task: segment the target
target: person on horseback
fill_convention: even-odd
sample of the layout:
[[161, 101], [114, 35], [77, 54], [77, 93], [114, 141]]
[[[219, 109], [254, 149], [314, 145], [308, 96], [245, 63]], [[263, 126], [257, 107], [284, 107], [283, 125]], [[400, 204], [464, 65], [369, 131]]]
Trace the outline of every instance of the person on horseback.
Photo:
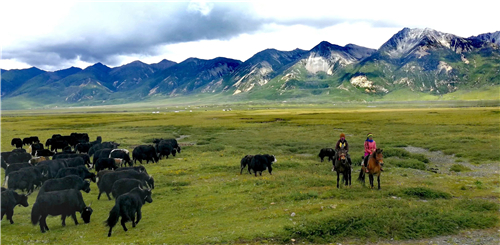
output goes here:
[[377, 149], [376, 144], [376, 143], [373, 139], [373, 135], [372, 133], [368, 133], [367, 135], [367, 139], [365, 140], [364, 147], [365, 151], [364, 155], [364, 159], [363, 163], [365, 167], [367, 173], [368, 173], [367, 162], [369, 155], [371, 154]]
[[[347, 158], [350, 165], [352, 165], [352, 162], [350, 156], [348, 152], [349, 149], [347, 140], [345, 138], [345, 134], [343, 133], [340, 134], [340, 138], [337, 142], [335, 148], [336, 154], [335, 158], [336, 160], [339, 156], [338, 153], [341, 148], [344, 148], [347, 154], [346, 155]], [[334, 168], [332, 171], [336, 170], [335, 169], [335, 166]]]

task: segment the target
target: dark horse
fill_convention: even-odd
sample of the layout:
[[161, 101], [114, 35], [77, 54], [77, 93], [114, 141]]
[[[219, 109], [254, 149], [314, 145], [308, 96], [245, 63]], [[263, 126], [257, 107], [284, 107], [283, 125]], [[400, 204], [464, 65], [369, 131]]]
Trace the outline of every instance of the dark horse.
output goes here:
[[380, 180], [381, 168], [383, 165], [383, 156], [382, 154], [383, 150], [381, 149], [376, 149], [376, 151], [371, 154], [367, 157], [365, 157], [364, 163], [361, 170], [358, 179], [359, 183], [360, 181], [364, 186], [365, 182], [365, 172], [366, 170], [365, 165], [367, 166], [369, 177], [370, 183], [370, 187], [374, 189], [374, 177], [372, 176], [376, 175], [377, 177], [378, 185], [378, 189], [380, 189]]
[[337, 188], [339, 188], [339, 181], [340, 175], [342, 172], [342, 182], [346, 181], [345, 182], [345, 186], [351, 185], [351, 167], [347, 158], [347, 151], [343, 148], [341, 148], [336, 154], [334, 162], [335, 170], [337, 173]]

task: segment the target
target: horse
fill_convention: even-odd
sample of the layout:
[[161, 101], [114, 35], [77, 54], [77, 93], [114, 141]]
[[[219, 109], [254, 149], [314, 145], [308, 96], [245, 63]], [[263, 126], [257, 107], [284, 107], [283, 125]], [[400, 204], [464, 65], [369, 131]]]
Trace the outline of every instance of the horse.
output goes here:
[[[378, 185], [378, 189], [380, 189], [380, 180], [381, 168], [384, 164], [383, 159], [382, 149], [376, 149], [374, 152], [367, 157], [365, 157], [365, 162], [367, 166], [369, 176], [370, 184], [370, 188], [374, 188], [374, 175], [378, 176], [377, 177]], [[365, 164], [362, 164], [362, 167], [359, 174], [358, 181], [362, 183], [364, 186], [365, 182], [365, 170], [366, 172]]]
[[334, 162], [335, 171], [337, 172], [337, 188], [339, 188], [339, 181], [340, 175], [342, 172], [342, 182], [346, 181], [345, 182], [345, 186], [351, 185], [351, 167], [347, 158], [347, 151], [343, 148], [341, 148], [337, 153]]

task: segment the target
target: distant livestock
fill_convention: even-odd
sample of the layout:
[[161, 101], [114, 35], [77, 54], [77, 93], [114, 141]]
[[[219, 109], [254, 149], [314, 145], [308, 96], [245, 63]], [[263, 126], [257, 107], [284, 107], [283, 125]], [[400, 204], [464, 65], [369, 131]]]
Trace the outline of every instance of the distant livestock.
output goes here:
[[35, 154], [35, 156], [39, 157], [44, 156], [45, 156], [49, 157], [54, 155], [56, 153], [54, 152], [53, 152], [48, 149], [44, 149], [42, 150], [38, 150]]
[[37, 156], [37, 152], [43, 150], [44, 150], [44, 148], [43, 144], [38, 142], [39, 143], [35, 143], [31, 144], [30, 148], [31, 150], [31, 155], [33, 156]]
[[86, 181], [79, 177], [74, 175], [71, 175], [60, 178], [52, 179], [45, 181], [45, 182], [40, 189], [38, 195], [40, 195], [46, 192], [58, 191], [63, 190], [72, 189], [86, 191], [84, 192], [89, 193], [91, 189], [90, 188], [90, 182]]
[[7, 218], [10, 222], [10, 224], [13, 224], [14, 222], [12, 218], [14, 211], [15, 206], [20, 205], [26, 207], [29, 205], [28, 202], [28, 195], [23, 195], [16, 192], [12, 190], [2, 190], [1, 195], [1, 219], [3, 220], [4, 215], [6, 214]]
[[129, 178], [137, 179], [146, 182], [154, 190], [154, 181], [153, 177], [145, 173], [140, 173], [134, 170], [126, 170], [124, 171], [114, 171], [107, 173], [100, 178], [97, 184], [99, 189], [98, 200], [103, 192], [107, 195], [108, 199], [111, 200], [111, 198], [108, 194], [112, 192], [112, 187], [115, 182], [120, 179]]
[[334, 161], [335, 154], [335, 150], [331, 148], [324, 148], [322, 149], [321, 149], [319, 154], [318, 157], [320, 157], [321, 161], [322, 162], [323, 162], [325, 157], [328, 157], [328, 161]]
[[43, 166], [38, 166], [32, 167], [23, 168], [17, 171], [12, 172], [7, 175], [6, 180], [8, 189], [13, 190], [19, 190], [26, 191], [29, 193], [33, 192], [35, 186], [41, 186], [44, 181], [46, 180], [47, 172], [46, 168]]
[[83, 179], [89, 179], [93, 182], [96, 182], [96, 175], [93, 173], [89, 172], [89, 170], [83, 166], [79, 166], [77, 167], [68, 167], [59, 169], [58, 174], [57, 172], [56, 178], [62, 178], [66, 176], [74, 175], [78, 176]]
[[[95, 164], [95, 166], [94, 167], [96, 172], [98, 172], [105, 169], [110, 169], [114, 170], [118, 168], [119, 167], [117, 163], [116, 162], [115, 158], [99, 158]], [[121, 160], [118, 161], [121, 163]]]
[[123, 160], [122, 164], [129, 164], [129, 166], [133, 166], [133, 163], [130, 157], [129, 152], [128, 150], [124, 149], [114, 149], [110, 152], [109, 157], [110, 158], [118, 158]]
[[240, 166], [241, 167], [240, 174], [242, 174], [243, 169], [250, 164], [251, 159], [255, 156], [253, 155], [247, 155], [241, 159]]
[[71, 216], [77, 226], [78, 222], [75, 212], [81, 212], [81, 217], [85, 223], [89, 223], [91, 215], [93, 211], [91, 207], [86, 205], [80, 191], [73, 189], [48, 192], [38, 195], [32, 209], [31, 216], [31, 221], [33, 225], [40, 224], [40, 229], [43, 234], [49, 229], [46, 222], [46, 218], [48, 215], [55, 216], [61, 215], [62, 222], [62, 226], [65, 226], [65, 220], [67, 216]]
[[115, 171], [121, 171], [130, 170], [134, 170], [138, 172], [143, 172], [147, 174], [146, 168], [143, 166], [136, 166], [132, 167], [124, 167], [116, 169]]
[[274, 155], [270, 155], [267, 154], [263, 155], [255, 155], [251, 160], [249, 165], [248, 166], [248, 170], [251, 175], [251, 170], [253, 170], [255, 175], [256, 176], [257, 176], [257, 172], [259, 172], [261, 176], [263, 174], [261, 173], [267, 169], [271, 175], [272, 173], [272, 164], [276, 162], [278, 162], [277, 161]]
[[116, 225], [121, 216], [121, 222], [124, 232], [128, 230], [125, 225], [126, 222], [131, 221], [132, 223], [132, 227], [134, 227], [138, 224], [142, 217], [141, 209], [145, 202], [151, 203], [153, 201], [151, 195], [151, 190], [147, 189], [142, 189], [138, 187], [129, 192], [118, 197], [115, 202], [115, 205], [110, 212], [109, 216], [105, 223], [110, 228], [108, 233], [108, 237], [111, 237], [113, 227]]
[[19, 138], [13, 138], [11, 141], [11, 145], [16, 147], [17, 148], [22, 148], [23, 144], [23, 141]]
[[147, 185], [145, 181], [135, 179], [127, 178], [118, 180], [113, 184], [112, 189], [112, 194], [115, 199], [119, 197], [119, 196], [128, 192], [137, 187], [146, 188], [147, 188]]
[[142, 164], [142, 161], [145, 160], [148, 164], [151, 160], [151, 162], [155, 163], [159, 161], [155, 148], [151, 145], [140, 145], [136, 147], [135, 147], [132, 154], [133, 158], [134, 164], [138, 161]]
[[10, 164], [14, 163], [18, 163], [27, 162], [32, 158], [31, 154], [24, 152], [13, 152], [13, 153], [9, 155], [9, 156], [5, 161]]

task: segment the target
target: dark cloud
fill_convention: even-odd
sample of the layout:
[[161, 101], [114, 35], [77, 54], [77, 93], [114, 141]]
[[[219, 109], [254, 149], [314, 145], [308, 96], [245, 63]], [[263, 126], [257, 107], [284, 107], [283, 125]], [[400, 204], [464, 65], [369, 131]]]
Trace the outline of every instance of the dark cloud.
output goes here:
[[264, 25], [272, 23], [280, 25], [294, 25], [298, 24], [321, 28], [344, 22], [340, 19], [330, 18], [302, 18], [290, 20], [283, 20], [259, 17], [250, 3], [212, 3], [202, 4], [182, 3], [119, 3], [80, 3], [73, 17], [62, 24], [61, 29], [39, 39], [25, 40], [14, 48], [4, 49], [3, 58], [8, 59], [15, 59], [39, 67], [55, 66], [78, 58], [89, 63], [102, 62], [109, 65], [119, 65], [120, 59], [116, 58], [122, 55], [158, 55], [158, 47], [162, 45], [194, 41], [219, 39], [224, 40], [230, 39], [244, 33], [254, 33], [263, 30]]

